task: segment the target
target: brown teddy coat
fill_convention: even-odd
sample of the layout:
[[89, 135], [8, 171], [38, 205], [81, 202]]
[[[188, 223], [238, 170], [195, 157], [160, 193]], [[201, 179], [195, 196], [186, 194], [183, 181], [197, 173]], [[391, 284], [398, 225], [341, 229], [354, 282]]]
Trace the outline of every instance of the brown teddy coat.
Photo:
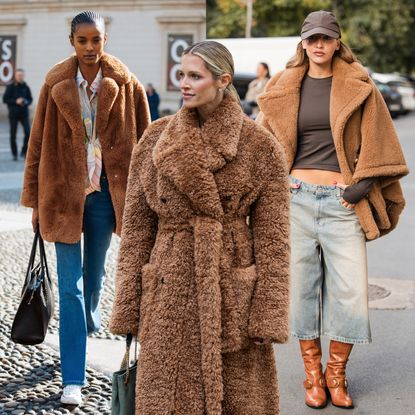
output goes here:
[[[40, 230], [44, 239], [51, 242], [75, 243], [80, 240], [82, 230], [87, 168], [84, 127], [82, 120], [78, 88], [75, 79], [78, 63], [76, 56], [72, 56], [53, 67], [47, 75], [39, 97], [37, 109], [32, 128], [26, 162], [21, 203], [26, 206], [39, 209]], [[105, 53], [100, 61], [103, 77], [98, 97], [97, 116], [97, 132], [102, 148], [102, 154], [108, 180], [116, 221], [116, 233], [120, 235], [129, 165], [133, 147], [150, 123], [149, 111], [144, 88], [121, 61]]]
[[138, 333], [141, 349], [138, 368], [136, 403], [136, 415], [275, 415], [279, 413], [273, 350], [271, 345], [259, 346], [254, 344], [253, 338], [267, 338], [274, 342], [285, 342], [288, 338], [289, 258], [289, 195], [286, 165], [282, 149], [270, 133], [244, 116], [239, 105], [231, 97], [226, 97], [200, 129], [195, 111], [183, 108], [174, 116], [157, 121], [151, 125], [134, 151], [130, 170], [116, 284], [116, 294], [110, 327], [115, 334]]
[[[405, 203], [399, 180], [408, 173], [407, 167], [391, 117], [380, 93], [364, 68], [358, 63], [350, 64], [339, 58], [335, 58], [333, 64], [333, 77], [330, 101], [330, 122], [341, 173], [346, 184], [353, 184], [365, 178], [372, 177], [378, 178], [367, 198], [363, 199], [354, 207], [367, 240], [372, 240], [389, 232], [395, 228]], [[259, 97], [258, 102], [262, 113], [258, 117], [258, 122], [270, 130], [284, 146], [290, 171], [295, 157], [297, 145], [297, 125], [301, 85], [307, 70], [306, 65], [285, 70], [275, 75], [268, 83], [264, 94]]]

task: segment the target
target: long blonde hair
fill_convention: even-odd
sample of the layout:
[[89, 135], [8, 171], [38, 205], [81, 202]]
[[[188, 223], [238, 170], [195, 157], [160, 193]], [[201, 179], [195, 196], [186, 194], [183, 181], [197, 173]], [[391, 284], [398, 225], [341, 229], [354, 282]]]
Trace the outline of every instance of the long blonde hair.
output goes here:
[[[286, 64], [286, 68], [290, 68], [299, 67], [305, 65], [309, 66], [309, 59], [302, 45], [302, 41], [300, 41], [297, 46], [296, 53]], [[335, 51], [333, 58], [337, 56], [342, 59], [348, 63], [358, 62], [358, 60], [352, 51], [350, 47], [341, 41], [340, 42], [340, 49]]]
[[225, 89], [225, 93], [231, 96], [239, 103], [240, 101], [239, 96], [233, 84], [234, 68], [234, 63], [232, 55], [226, 47], [220, 43], [215, 41], [202, 41], [189, 47], [183, 51], [182, 56], [188, 54], [192, 54], [201, 58], [204, 62], [207, 68], [212, 74], [215, 79], [224, 74], [230, 74], [232, 78], [230, 82]]

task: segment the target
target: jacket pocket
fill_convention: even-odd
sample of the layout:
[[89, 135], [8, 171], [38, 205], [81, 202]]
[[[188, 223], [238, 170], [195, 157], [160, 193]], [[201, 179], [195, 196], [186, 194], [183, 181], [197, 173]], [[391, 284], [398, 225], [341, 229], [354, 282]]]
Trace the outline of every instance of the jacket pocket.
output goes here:
[[232, 268], [229, 273], [227, 280], [223, 285], [222, 294], [222, 352], [234, 352], [249, 346], [248, 326], [251, 302], [254, 289], [257, 277], [255, 264], [245, 268]]
[[145, 340], [148, 330], [154, 303], [155, 297], [156, 292], [158, 284], [158, 274], [156, 265], [150, 263], [143, 266], [141, 276], [141, 288], [140, 317], [138, 335], [138, 340], [141, 344]]

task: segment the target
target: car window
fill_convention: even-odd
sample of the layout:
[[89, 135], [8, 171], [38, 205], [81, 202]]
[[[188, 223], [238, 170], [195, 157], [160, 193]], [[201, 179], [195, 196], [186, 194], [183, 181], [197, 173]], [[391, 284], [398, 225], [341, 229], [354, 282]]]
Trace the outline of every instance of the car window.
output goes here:
[[390, 81], [389, 80], [388, 85], [398, 87], [407, 87], [412, 88], [412, 86], [410, 82], [408, 81]]

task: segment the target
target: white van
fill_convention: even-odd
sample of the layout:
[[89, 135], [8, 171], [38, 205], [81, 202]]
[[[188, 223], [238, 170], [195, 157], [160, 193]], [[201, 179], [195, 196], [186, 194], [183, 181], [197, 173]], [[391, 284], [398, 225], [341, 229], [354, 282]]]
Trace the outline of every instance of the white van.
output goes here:
[[279, 71], [284, 69], [287, 62], [291, 57], [295, 55], [297, 44], [301, 41], [300, 37], [268, 37], [266, 38], [236, 38], [212, 39], [221, 43], [229, 49], [234, 59], [235, 69], [235, 73], [251, 74], [255, 75], [257, 66], [259, 62], [264, 62], [268, 64], [272, 75]]

